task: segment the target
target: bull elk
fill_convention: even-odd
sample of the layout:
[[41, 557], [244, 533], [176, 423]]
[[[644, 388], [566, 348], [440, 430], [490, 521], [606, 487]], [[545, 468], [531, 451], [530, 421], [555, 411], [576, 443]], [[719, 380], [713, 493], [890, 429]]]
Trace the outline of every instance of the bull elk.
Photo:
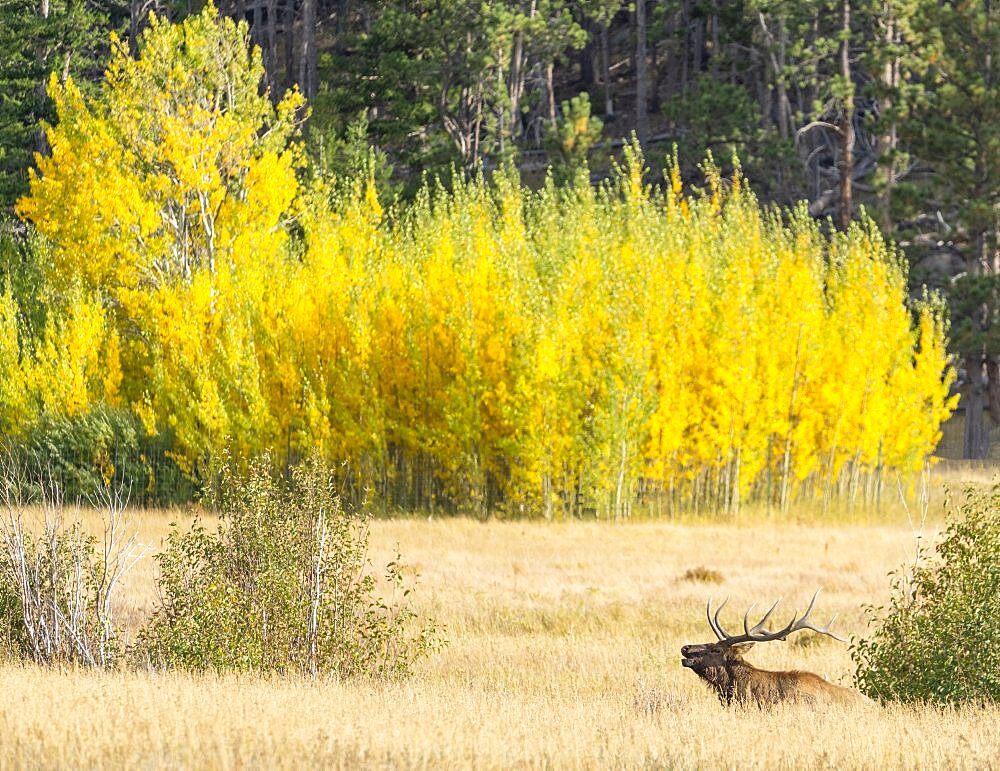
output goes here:
[[808, 619], [818, 595], [818, 590], [813, 596], [805, 613], [799, 618], [793, 617], [787, 626], [777, 631], [769, 631], [765, 626], [779, 602], [775, 602], [759, 622], [751, 627], [748, 619], [753, 606], [744, 614], [743, 634], [729, 634], [718, 619], [725, 602], [713, 613], [710, 599], [707, 608], [707, 619], [719, 642], [694, 645], [686, 645], [681, 648], [683, 666], [689, 668], [713, 688], [723, 704], [755, 704], [761, 708], [784, 701], [804, 703], [857, 703], [867, 699], [857, 691], [836, 685], [815, 674], [801, 671], [769, 671], [758, 669], [744, 660], [743, 656], [755, 643], [786, 639], [792, 633], [806, 629], [844, 641], [830, 630], [836, 616], [824, 627], [814, 626]]

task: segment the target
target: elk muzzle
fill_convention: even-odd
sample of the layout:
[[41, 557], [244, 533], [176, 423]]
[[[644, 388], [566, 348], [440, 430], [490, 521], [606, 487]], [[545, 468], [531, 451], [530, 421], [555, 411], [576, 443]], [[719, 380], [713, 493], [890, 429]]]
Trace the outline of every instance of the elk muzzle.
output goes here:
[[696, 663], [696, 658], [705, 653], [708, 645], [685, 645], [681, 647], [682, 661], [682, 666], [690, 668]]

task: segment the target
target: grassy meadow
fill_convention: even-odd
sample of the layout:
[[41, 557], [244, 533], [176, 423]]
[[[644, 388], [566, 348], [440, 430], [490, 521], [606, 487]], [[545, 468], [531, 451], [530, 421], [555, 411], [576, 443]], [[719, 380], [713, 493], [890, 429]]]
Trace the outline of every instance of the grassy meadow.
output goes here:
[[[828, 525], [772, 522], [765, 515], [729, 524], [646, 522], [513, 522], [409, 518], [373, 522], [371, 555], [376, 565], [390, 559], [397, 545], [409, 567], [421, 575], [415, 605], [447, 626], [450, 646], [420, 663], [414, 677], [400, 682], [347, 681], [43, 669], [17, 664], [0, 664], [0, 767], [280, 768], [285, 767], [505, 767], [854, 768], [1000, 767], [1000, 707], [949, 709], [909, 707], [726, 709], [679, 660], [680, 645], [712, 639], [703, 615], [707, 597], [731, 598], [725, 617], [735, 626], [743, 609], [781, 596], [786, 611], [803, 608], [816, 587], [823, 590], [814, 615], [822, 624], [835, 612], [841, 635], [860, 635], [865, 628], [862, 606], [888, 597], [887, 572], [913, 559], [916, 532], [900, 511], [891, 508], [869, 522]], [[762, 668], [806, 668], [848, 685], [853, 667], [846, 644], [804, 633], [785, 642], [759, 645], [747, 658]], [[155, 601], [154, 561], [147, 557], [130, 576], [122, 616], [134, 628]], [[156, 551], [177, 512], [136, 512], [142, 541]], [[923, 535], [933, 537], [939, 496], [935, 493]]]

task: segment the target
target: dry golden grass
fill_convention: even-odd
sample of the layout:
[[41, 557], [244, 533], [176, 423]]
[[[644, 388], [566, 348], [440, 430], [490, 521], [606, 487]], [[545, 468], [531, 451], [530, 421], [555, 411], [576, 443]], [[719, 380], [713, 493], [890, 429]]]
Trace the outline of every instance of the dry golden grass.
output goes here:
[[[728, 526], [647, 522], [625, 524], [403, 519], [373, 523], [372, 556], [376, 565], [390, 558], [397, 544], [409, 565], [420, 574], [417, 607], [447, 625], [451, 646], [421, 664], [412, 679], [395, 683], [310, 681], [296, 679], [44, 670], [30, 666], [0, 665], [0, 767], [197, 768], [345, 767], [580, 768], [624, 767], [738, 768], [1000, 768], [1000, 707], [970, 707], [955, 711], [915, 707], [724, 709], [695, 676], [679, 665], [679, 646], [711, 639], [703, 614], [707, 597], [731, 597], [732, 611], [779, 596], [801, 609], [815, 588], [824, 589], [815, 614], [823, 622], [836, 611], [840, 633], [856, 636], [864, 631], [863, 604], [882, 602], [888, 595], [887, 572], [914, 558], [914, 532], [901, 512], [878, 515], [879, 525], [808, 526], [770, 523], [759, 515]], [[828, 638], [801, 636], [788, 642], [760, 645], [747, 657], [762, 668], [804, 668], [848, 684], [852, 667], [847, 647]], [[129, 578], [127, 599], [120, 611], [134, 629], [155, 601], [154, 564], [148, 557]], [[158, 549], [176, 512], [142, 512], [139, 534], [151, 553]], [[941, 521], [937, 503], [932, 504], [930, 522]], [[83, 512], [84, 520], [96, 527], [94, 514]], [[923, 535], [932, 537], [937, 525], [929, 524]]]

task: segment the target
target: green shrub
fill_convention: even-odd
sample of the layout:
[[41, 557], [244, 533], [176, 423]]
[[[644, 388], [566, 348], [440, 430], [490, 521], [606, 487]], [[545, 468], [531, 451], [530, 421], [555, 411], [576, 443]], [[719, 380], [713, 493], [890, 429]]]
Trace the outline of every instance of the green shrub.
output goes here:
[[887, 606], [870, 609], [870, 637], [852, 645], [852, 654], [857, 665], [856, 683], [865, 694], [881, 700], [922, 701], [945, 703], [1000, 700], [1000, 484], [990, 489], [969, 488], [940, 541], [933, 549], [922, 548], [911, 571], [894, 576], [891, 598]]
[[398, 559], [386, 566], [386, 578], [395, 595], [390, 600], [379, 598], [367, 555], [368, 526], [366, 517], [343, 510], [329, 468], [314, 459], [294, 468], [287, 482], [273, 479], [271, 459], [265, 457], [252, 463], [245, 474], [224, 470], [219, 483], [219, 505], [222, 521], [214, 534], [197, 522], [186, 532], [172, 531], [165, 550], [159, 555], [161, 604], [139, 639], [135, 654], [152, 665], [192, 669], [239, 670], [386, 676], [406, 674], [417, 659], [443, 642], [439, 629], [417, 618], [407, 603], [407, 593]]
[[760, 109], [756, 100], [743, 86], [719, 81], [703, 75], [697, 79], [692, 88], [676, 95], [665, 102], [662, 110], [673, 139], [678, 145], [679, 157], [696, 159], [703, 157], [706, 147], [710, 149], [715, 157], [726, 160], [735, 155], [745, 160], [753, 158], [760, 132]]
[[30, 486], [37, 492], [44, 484], [55, 483], [66, 500], [91, 500], [105, 489], [127, 489], [132, 502], [161, 505], [189, 501], [195, 496], [196, 486], [167, 455], [170, 437], [149, 437], [136, 416], [128, 411], [101, 405], [87, 413], [71, 416], [43, 414], [11, 451], [21, 456], [21, 463], [28, 470]]
[[5, 555], [0, 555], [0, 660], [19, 658], [26, 649], [26, 642], [22, 610], [22, 602], [14, 584], [8, 580], [7, 560]]

